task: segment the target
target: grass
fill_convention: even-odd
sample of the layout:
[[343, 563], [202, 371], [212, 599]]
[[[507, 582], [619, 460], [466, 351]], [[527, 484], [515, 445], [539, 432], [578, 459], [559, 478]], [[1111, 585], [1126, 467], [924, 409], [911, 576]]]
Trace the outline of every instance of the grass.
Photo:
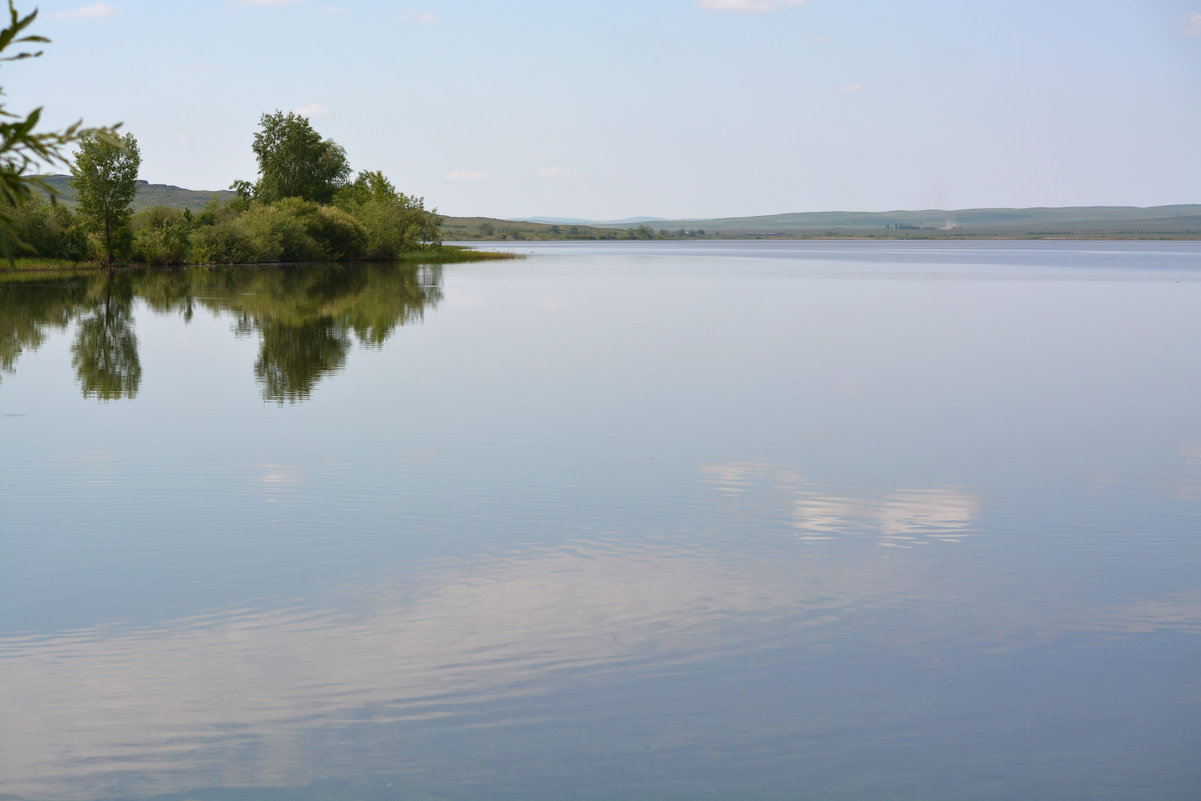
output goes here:
[[401, 260], [407, 263], [438, 264], [513, 259], [524, 258], [523, 254], [508, 252], [486, 251], [462, 246], [448, 245], [424, 248], [404, 255]]
[[75, 262], [70, 260], [35, 257], [17, 257], [11, 266], [0, 259], [0, 284], [22, 281], [69, 277], [81, 274], [95, 272], [104, 268], [100, 262]]
[[[60, 278], [93, 273], [104, 269], [103, 263], [95, 261], [87, 262], [75, 262], [70, 260], [34, 257], [22, 257], [15, 259], [14, 267], [0, 262], [0, 284], [51, 278]], [[524, 254], [479, 250], [467, 247], [446, 245], [427, 247], [405, 254], [399, 261], [403, 263], [430, 264], [440, 264], [525, 258]], [[127, 264], [120, 267], [140, 269], [177, 269], [195, 265], [166, 266], [162, 265]]]

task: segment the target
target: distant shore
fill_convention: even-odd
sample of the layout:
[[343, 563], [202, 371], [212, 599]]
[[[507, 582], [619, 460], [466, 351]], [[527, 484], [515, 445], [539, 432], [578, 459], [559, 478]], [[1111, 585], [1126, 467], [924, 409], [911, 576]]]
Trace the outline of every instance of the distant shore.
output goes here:
[[[784, 234], [708, 235], [688, 239], [704, 241], [887, 241], [1031, 241], [1048, 240], [1071, 241], [1201, 241], [1201, 232], [1157, 233], [1116, 233], [1101, 235], [1066, 233], [1027, 234], [1019, 235], [995, 233], [970, 233], [957, 232], [945, 234], [925, 233], [909, 235], [882, 235], [826, 233], [818, 234]], [[637, 241], [637, 237], [550, 236], [529, 235], [503, 238], [464, 237], [456, 235], [447, 237], [455, 241], [489, 243], [524, 241], [553, 241], [576, 242], [605, 241]], [[644, 241], [683, 241], [676, 237], [652, 237]]]

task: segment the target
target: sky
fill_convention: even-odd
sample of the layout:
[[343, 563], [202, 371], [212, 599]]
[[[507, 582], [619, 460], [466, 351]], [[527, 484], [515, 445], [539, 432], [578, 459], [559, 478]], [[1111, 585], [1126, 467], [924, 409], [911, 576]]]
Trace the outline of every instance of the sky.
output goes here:
[[32, 31], [52, 39], [41, 59], [0, 64], [8, 110], [24, 112], [41, 105], [48, 125], [118, 123], [139, 140], [145, 181], [216, 190], [257, 175], [251, 143], [261, 115], [278, 110], [305, 113], [317, 131], [342, 145], [354, 170], [382, 170], [400, 189], [453, 216], [553, 216], [602, 220], [632, 217], [701, 218], [809, 211], [1201, 203], [1201, 0], [479, 0], [118, 0], [90, 3], [85, 0], [16, 0], [19, 13], [40, 9]]

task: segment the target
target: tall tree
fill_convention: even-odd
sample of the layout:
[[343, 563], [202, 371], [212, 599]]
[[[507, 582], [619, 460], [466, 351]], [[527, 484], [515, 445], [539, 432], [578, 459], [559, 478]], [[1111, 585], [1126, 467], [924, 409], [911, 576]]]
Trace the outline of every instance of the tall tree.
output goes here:
[[[53, 189], [30, 171], [46, 164], [67, 164], [63, 151], [68, 145], [84, 137], [113, 138], [112, 129], [84, 128], [78, 122], [61, 131], [36, 131], [42, 108], [37, 108], [24, 117], [11, 113], [0, 102], [0, 250], [11, 265], [14, 228], [13, 211], [35, 197], [36, 189], [53, 195]], [[24, 33], [37, 17], [37, 10], [22, 18], [16, 11], [13, 0], [9, 0], [9, 21], [7, 26], [0, 29], [0, 63], [38, 57], [43, 53], [23, 49], [26, 45], [50, 42], [47, 38]], [[22, 52], [7, 53], [14, 44]]]
[[136, 181], [140, 164], [140, 154], [136, 140], [131, 133], [114, 140], [91, 137], [83, 139], [71, 170], [79, 208], [90, 228], [102, 236], [107, 266], [112, 267], [116, 255], [126, 253], [129, 237], [129, 222], [132, 215], [132, 203], [136, 194]]
[[271, 202], [289, 197], [296, 197], [324, 204], [331, 203], [337, 190], [346, 184], [351, 172], [344, 149], [334, 141], [322, 138], [312, 127], [308, 119], [296, 113], [276, 111], [272, 114], [263, 114], [260, 120], [260, 130], [255, 134], [252, 148], [259, 163], [259, 179], [254, 189], [255, 198]]

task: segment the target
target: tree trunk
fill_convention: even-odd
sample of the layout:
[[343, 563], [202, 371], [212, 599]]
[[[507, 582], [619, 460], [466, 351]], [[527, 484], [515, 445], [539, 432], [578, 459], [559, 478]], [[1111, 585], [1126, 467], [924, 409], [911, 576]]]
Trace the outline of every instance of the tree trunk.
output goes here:
[[105, 221], [105, 244], [107, 260], [107, 267], [110, 271], [113, 267], [113, 252], [110, 216], [105, 212], [104, 223]]

